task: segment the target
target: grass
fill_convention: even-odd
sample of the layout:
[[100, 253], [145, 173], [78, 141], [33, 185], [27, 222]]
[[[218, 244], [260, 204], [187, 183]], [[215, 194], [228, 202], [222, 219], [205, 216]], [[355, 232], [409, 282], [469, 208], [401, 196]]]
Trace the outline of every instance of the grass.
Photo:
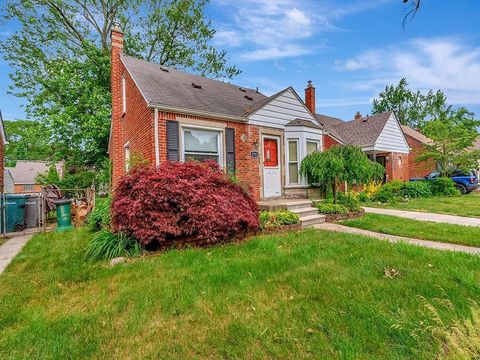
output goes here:
[[381, 233], [421, 239], [449, 243], [480, 247], [480, 227], [474, 227], [415, 220], [394, 216], [375, 214], [365, 214], [363, 217], [354, 219], [346, 220], [339, 222], [343, 225]]
[[471, 217], [480, 217], [480, 192], [476, 191], [469, 194], [459, 196], [447, 197], [440, 197], [422, 198], [410, 199], [406, 202], [390, 203], [385, 204], [381, 203], [365, 203], [364, 206], [370, 207], [394, 209], [417, 211], [447, 214]]
[[36, 235], [0, 277], [0, 352], [2, 359], [158, 359], [197, 358], [208, 359], [231, 358], [268, 359], [274, 358], [373, 359], [433, 359], [442, 348], [428, 331], [417, 331], [427, 316], [423, 298], [429, 301], [440, 298], [450, 299], [454, 306], [440, 310], [443, 321], [448, 325], [471, 314], [468, 299], [480, 299], [480, 263], [477, 257], [465, 254], [441, 252], [403, 244], [394, 244], [353, 235], [309, 230], [257, 237], [243, 243], [202, 249], [173, 250], [152, 256], [144, 256], [113, 267], [104, 262], [90, 263], [84, 260], [85, 247], [93, 235], [85, 230], [73, 230], [65, 233], [49, 233]]

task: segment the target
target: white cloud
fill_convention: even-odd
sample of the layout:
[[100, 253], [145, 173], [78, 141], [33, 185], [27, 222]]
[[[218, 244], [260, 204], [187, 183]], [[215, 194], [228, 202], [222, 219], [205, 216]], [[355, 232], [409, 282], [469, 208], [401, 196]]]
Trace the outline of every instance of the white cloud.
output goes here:
[[373, 90], [377, 92], [387, 85], [398, 82], [400, 78], [405, 77], [409, 83], [411, 88], [423, 91], [440, 89], [446, 93], [449, 102], [455, 104], [474, 104], [480, 102], [480, 47], [476, 47], [466, 44], [457, 38], [435, 38], [431, 39], [417, 39], [404, 44], [377, 49], [359, 55], [351, 59], [336, 61], [334, 65], [335, 69], [341, 71], [363, 71], [363, 79], [347, 83], [349, 87], [353, 87], [359, 90]]
[[312, 43], [311, 38], [317, 33], [340, 30], [332, 22], [355, 12], [365, 10], [391, 0], [383, 0], [373, 5], [365, 6], [363, 0], [352, 1], [347, 4], [334, 4], [325, 0], [215, 0], [216, 4], [222, 7], [222, 11], [227, 17], [231, 16], [227, 24], [218, 24], [221, 31], [217, 32], [216, 40], [217, 44], [235, 47], [242, 45], [247, 46], [247, 50], [241, 53], [241, 59], [252, 61], [297, 57], [307, 54], [323, 46], [322, 40]]

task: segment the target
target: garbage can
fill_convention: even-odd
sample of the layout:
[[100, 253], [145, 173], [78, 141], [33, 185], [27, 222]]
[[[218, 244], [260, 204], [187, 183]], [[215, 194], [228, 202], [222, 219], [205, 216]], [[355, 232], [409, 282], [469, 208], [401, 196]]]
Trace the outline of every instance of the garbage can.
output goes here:
[[63, 200], [58, 200], [55, 202], [57, 215], [57, 231], [62, 231], [67, 230], [72, 228], [71, 221], [71, 206], [72, 200], [68, 199], [61, 199]]
[[[26, 226], [26, 222], [25, 209], [27, 200], [30, 195], [18, 194], [6, 194], [1, 201], [2, 202], [1, 231], [2, 233], [7, 232], [7, 233], [21, 231], [25, 230]], [[3, 218], [5, 215], [5, 219]]]

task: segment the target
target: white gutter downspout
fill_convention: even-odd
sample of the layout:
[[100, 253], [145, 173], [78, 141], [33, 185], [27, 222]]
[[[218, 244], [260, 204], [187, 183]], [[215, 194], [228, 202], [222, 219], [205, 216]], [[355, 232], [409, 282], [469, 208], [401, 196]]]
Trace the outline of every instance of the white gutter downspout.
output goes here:
[[158, 124], [158, 110], [156, 107], [154, 110], [154, 133], [155, 153], [155, 162], [156, 168], [159, 168], [160, 164], [159, 147], [159, 143]]

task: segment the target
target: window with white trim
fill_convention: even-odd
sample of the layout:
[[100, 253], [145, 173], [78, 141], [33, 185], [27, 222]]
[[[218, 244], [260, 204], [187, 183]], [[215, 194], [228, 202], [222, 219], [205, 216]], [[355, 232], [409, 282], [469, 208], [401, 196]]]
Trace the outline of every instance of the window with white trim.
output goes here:
[[125, 73], [122, 77], [122, 112], [125, 113], [126, 111], [126, 78]]
[[130, 152], [129, 143], [127, 142], [124, 146], [125, 164], [125, 170], [128, 171], [130, 166]]
[[212, 160], [221, 165], [223, 164], [222, 153], [222, 131], [216, 130], [193, 128], [182, 128], [183, 136], [183, 159], [186, 161], [201, 161]]
[[306, 144], [307, 146], [307, 155], [309, 155], [314, 152], [319, 150], [319, 142], [317, 141], [311, 140], [307, 140]]
[[299, 173], [298, 164], [299, 166], [298, 157], [298, 140], [288, 140], [288, 173], [289, 183], [292, 184], [298, 184], [299, 182]]

